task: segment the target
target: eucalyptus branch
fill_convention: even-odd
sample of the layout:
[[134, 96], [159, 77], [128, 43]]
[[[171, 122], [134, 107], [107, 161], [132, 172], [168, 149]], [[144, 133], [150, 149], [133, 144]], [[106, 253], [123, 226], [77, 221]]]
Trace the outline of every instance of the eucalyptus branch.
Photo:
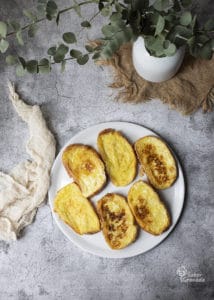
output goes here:
[[[58, 17], [62, 14], [69, 11], [74, 9], [78, 6], [81, 6], [94, 3], [96, 1], [92, 0], [90, 0], [82, 2], [77, 5], [77, 4], [71, 6], [58, 11]], [[45, 20], [47, 20], [47, 18], [45, 17], [38, 19], [20, 28], [21, 31], [23, 31], [29, 28], [33, 25], [41, 22]], [[16, 34], [16, 31], [12, 31], [14, 32], [11, 32], [6, 35], [7, 37], [12, 35]]]

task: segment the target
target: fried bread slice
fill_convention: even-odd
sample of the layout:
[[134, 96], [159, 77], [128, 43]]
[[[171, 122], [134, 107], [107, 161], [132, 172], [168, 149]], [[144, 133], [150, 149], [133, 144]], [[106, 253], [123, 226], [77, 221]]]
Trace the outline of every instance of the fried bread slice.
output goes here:
[[82, 192], [83, 196], [88, 197], [93, 195], [100, 191], [106, 182], [105, 166], [96, 150], [91, 147], [87, 145], [79, 144], [72, 144], [67, 147], [64, 151], [62, 157], [62, 162], [68, 173], [74, 180], [79, 186]]
[[54, 210], [64, 222], [70, 226], [74, 231], [80, 235], [90, 233], [95, 233], [100, 231], [100, 224], [99, 219], [92, 206], [88, 199], [83, 196], [77, 184], [75, 183], [70, 183], [58, 191], [54, 201]]
[[154, 136], [146, 136], [136, 141], [134, 145], [137, 156], [148, 178], [151, 185], [158, 189], [165, 189], [171, 186], [175, 181], [177, 177], [177, 168], [175, 160], [171, 152], [168, 147], [161, 139]]
[[134, 218], [127, 203], [125, 198], [117, 194], [110, 193], [105, 195], [102, 199], [98, 201], [97, 208], [98, 213], [100, 217], [101, 225], [105, 239], [109, 246], [113, 249], [121, 249], [126, 247], [136, 239], [137, 232], [137, 228], [134, 222]]
[[125, 186], [132, 182], [136, 175], [137, 161], [134, 150], [130, 143], [128, 141], [120, 132], [113, 129], [104, 129], [98, 136], [97, 143], [99, 151], [104, 162], [106, 167], [107, 172], [112, 182], [116, 186]]
[[134, 215], [137, 222], [142, 229], [154, 235], [159, 235], [168, 229], [171, 223], [170, 216], [164, 204], [160, 199], [158, 195], [150, 185], [141, 180], [134, 183], [130, 189], [128, 193], [128, 203], [130, 207], [132, 212]]

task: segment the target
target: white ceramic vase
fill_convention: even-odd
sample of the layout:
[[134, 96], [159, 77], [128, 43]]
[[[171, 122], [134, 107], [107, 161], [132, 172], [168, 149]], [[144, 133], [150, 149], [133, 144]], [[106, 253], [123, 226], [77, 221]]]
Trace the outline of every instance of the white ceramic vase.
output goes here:
[[151, 56], [145, 47], [143, 37], [139, 36], [137, 40], [133, 43], [132, 56], [134, 66], [138, 74], [142, 77], [148, 81], [155, 82], [162, 82], [167, 80], [171, 78], [176, 74], [180, 67], [182, 63], [184, 57], [185, 51], [185, 47], [179, 48], [173, 56], [166, 57], [160, 58]]

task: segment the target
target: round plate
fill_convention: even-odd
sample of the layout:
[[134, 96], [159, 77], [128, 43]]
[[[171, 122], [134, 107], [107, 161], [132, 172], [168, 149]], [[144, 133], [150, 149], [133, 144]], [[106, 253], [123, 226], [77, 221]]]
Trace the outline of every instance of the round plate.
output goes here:
[[[63, 222], [53, 210], [53, 204], [56, 193], [61, 188], [73, 180], [68, 175], [61, 161], [62, 152], [68, 144], [80, 143], [89, 145], [97, 149], [96, 142], [99, 132], [107, 128], [112, 128], [121, 131], [128, 139], [132, 143], [133, 143], [140, 138], [149, 135], [153, 135], [158, 136], [154, 132], [142, 126], [126, 122], [109, 122], [96, 125], [86, 129], [77, 134], [69, 140], [67, 144], [62, 148], [55, 161], [51, 173], [51, 185], [49, 191], [49, 201], [54, 219], [61, 230], [74, 244], [91, 253], [102, 257], [115, 258], [122, 258], [131, 257], [145, 252], [153, 248], [166, 238], [175, 226], [182, 211], [184, 200], [185, 191], [184, 176], [179, 162], [175, 155], [178, 168], [178, 177], [175, 183], [169, 188], [158, 192], [161, 198], [166, 204], [170, 212], [172, 220], [172, 224], [168, 230], [159, 236], [154, 236], [140, 229], [140, 231], [136, 241], [125, 248], [120, 250], [113, 250], [109, 248], [101, 232], [94, 234], [78, 235], [67, 225]], [[106, 186], [100, 193], [90, 199], [94, 204], [106, 194], [109, 193], [118, 193], [127, 197], [128, 191], [133, 183], [125, 187], [115, 187], [109, 180]], [[139, 176], [139, 171], [137, 176], [134, 181], [134, 182], [140, 179], [146, 180], [146, 176]]]

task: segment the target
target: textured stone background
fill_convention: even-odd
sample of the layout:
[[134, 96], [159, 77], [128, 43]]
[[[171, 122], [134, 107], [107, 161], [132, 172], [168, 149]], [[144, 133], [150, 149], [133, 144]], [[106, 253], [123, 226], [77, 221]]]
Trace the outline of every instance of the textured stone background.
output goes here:
[[[133, 105], [129, 104], [119, 104], [113, 101], [113, 93], [106, 85], [112, 80], [109, 70], [103, 70], [91, 63], [83, 67], [71, 62], [63, 75], [56, 66], [50, 75], [26, 76], [20, 79], [15, 77], [13, 68], [6, 67], [2, 58], [0, 59], [0, 135], [1, 170], [8, 171], [20, 161], [26, 159], [25, 144], [28, 134], [26, 126], [17, 116], [8, 100], [7, 78], [16, 82], [19, 91], [28, 102], [40, 104], [49, 126], [54, 133], [58, 142], [58, 149], [76, 132], [91, 125], [104, 121], [121, 120], [134, 122], [147, 126], [163, 136], [173, 146], [181, 161], [186, 175], [187, 192], [184, 211], [178, 225], [169, 237], [160, 245], [148, 253], [130, 259], [112, 260], [99, 258], [82, 252], [64, 237], [52, 220], [50, 209], [47, 204], [40, 208], [34, 223], [25, 230], [22, 237], [17, 242], [7, 243], [0, 241], [0, 300], [15, 299], [23, 300], [32, 299], [107, 300], [112, 299], [141, 300], [214, 299], [214, 244], [213, 231], [214, 223], [213, 194], [214, 170], [213, 166], [214, 150], [214, 113], [204, 115], [200, 111], [191, 116], [183, 117], [158, 101], [152, 101], [146, 104]], [[18, 53], [30, 58], [43, 56], [47, 48], [60, 39], [59, 30], [53, 23], [46, 22], [41, 25], [41, 31], [33, 41], [29, 40], [23, 49], [19, 48]], [[1, 19], [14, 18], [20, 19], [22, 9], [33, 5], [37, 1], [19, 0], [0, 0], [0, 15]], [[182, 264], [191, 272], [201, 273], [205, 279], [205, 283], [181, 283], [176, 271]], [[78, 31], [79, 19], [69, 12], [61, 21], [62, 30]], [[214, 10], [213, 0], [203, 1], [196, 9], [201, 11], [204, 18]], [[97, 18], [93, 29], [88, 32], [89, 37], [98, 37], [101, 19]], [[93, 8], [83, 11], [86, 16], [93, 14]], [[69, 0], [58, 1], [62, 7], [69, 4]]]

